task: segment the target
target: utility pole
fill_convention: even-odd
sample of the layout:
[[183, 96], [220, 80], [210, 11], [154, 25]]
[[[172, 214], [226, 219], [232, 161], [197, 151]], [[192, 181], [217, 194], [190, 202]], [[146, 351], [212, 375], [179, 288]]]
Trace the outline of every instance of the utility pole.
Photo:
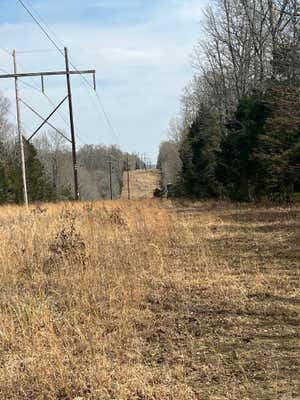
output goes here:
[[[61, 71], [34, 72], [30, 73], [17, 73], [16, 52], [13, 52], [14, 66], [14, 73], [12, 74], [0, 75], [0, 79], [4, 79], [13, 78], [15, 81], [16, 99], [17, 109], [18, 131], [20, 144], [23, 182], [24, 202], [27, 206], [28, 202], [26, 179], [26, 170], [24, 150], [24, 145], [22, 131], [20, 107], [20, 102], [28, 108], [32, 112], [42, 120], [41, 124], [33, 133], [29, 138], [28, 143], [41, 129], [41, 128], [47, 124], [57, 131], [60, 135], [72, 145], [72, 157], [74, 177], [74, 190], [75, 194], [74, 196], [75, 200], [79, 200], [78, 168], [77, 162], [75, 134], [71, 83], [71, 75], [76, 75], [93, 74], [94, 90], [96, 90], [96, 80], [95, 76], [96, 72], [95, 70], [85, 70], [81, 71], [75, 70], [70, 70], [70, 65], [67, 48], [64, 49], [65, 63], [65, 70]], [[44, 93], [45, 89], [44, 84], [44, 78], [47, 76], [66, 76], [67, 86], [67, 94], [48, 116], [45, 118], [19, 97], [18, 79], [29, 77], [40, 77], [41, 79], [42, 92]], [[58, 110], [67, 99], [69, 104], [70, 125], [71, 137], [70, 139], [52, 125], [49, 120]]]
[[[26, 170], [25, 158], [24, 149], [23, 134], [22, 130], [21, 117], [20, 100], [19, 95], [18, 78], [19, 77], [15, 76], [15, 94], [16, 102], [17, 120], [17, 124], [19, 140], [20, 151], [21, 159], [22, 179], [23, 183], [23, 191], [24, 203], [27, 208], [28, 206], [28, 195], [27, 191]], [[13, 54], [14, 74], [17, 75], [17, 72], [16, 53], [14, 49]]]
[[74, 124], [73, 109], [72, 98], [72, 93], [71, 86], [70, 73], [68, 53], [68, 50], [65, 46], [64, 51], [65, 55], [66, 73], [67, 84], [68, 98], [69, 107], [70, 125], [72, 145], [72, 155], [73, 167], [74, 179], [75, 201], [79, 200], [79, 196], [78, 173], [77, 163], [76, 148], [75, 131]]
[[131, 198], [130, 187], [130, 178], [129, 163], [129, 155], [127, 155], [127, 180], [128, 196], [128, 200], [132, 199]]
[[112, 161], [111, 156], [110, 154], [109, 161], [109, 183], [110, 195], [110, 199], [113, 200], [113, 196], [112, 181]]

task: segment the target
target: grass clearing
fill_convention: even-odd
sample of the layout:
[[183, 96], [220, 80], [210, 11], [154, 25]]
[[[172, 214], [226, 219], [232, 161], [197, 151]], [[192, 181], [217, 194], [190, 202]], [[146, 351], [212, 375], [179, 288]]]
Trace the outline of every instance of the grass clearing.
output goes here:
[[[155, 169], [142, 169], [138, 170], [133, 170], [129, 171], [129, 176], [130, 198], [133, 199], [146, 199], [153, 198], [153, 193], [155, 189], [159, 187], [160, 176], [160, 172]], [[128, 176], [125, 170], [123, 177], [123, 185], [121, 197], [123, 199], [128, 199]]]
[[5, 400], [26, 399], [69, 400], [78, 397], [85, 399], [151, 400], [246, 399], [295, 399], [300, 396], [299, 379], [299, 207], [236, 206], [229, 204], [157, 201], [142, 200], [35, 206], [28, 211], [20, 207], [4, 207], [0, 209], [0, 398]]

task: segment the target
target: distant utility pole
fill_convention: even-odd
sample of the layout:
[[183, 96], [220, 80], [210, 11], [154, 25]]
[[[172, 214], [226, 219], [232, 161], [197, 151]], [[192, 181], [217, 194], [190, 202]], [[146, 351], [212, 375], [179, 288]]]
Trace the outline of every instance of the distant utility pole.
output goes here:
[[26, 171], [25, 158], [24, 149], [23, 134], [21, 122], [21, 114], [20, 103], [19, 92], [18, 81], [17, 72], [16, 53], [14, 49], [12, 56], [13, 54], [14, 74], [16, 75], [14, 79], [15, 81], [15, 94], [16, 102], [17, 120], [17, 124], [19, 140], [20, 151], [21, 159], [22, 181], [23, 181], [23, 193], [24, 203], [27, 208], [28, 206], [28, 194], [27, 190]]
[[[81, 71], [75, 70], [70, 70], [68, 52], [67, 48], [64, 49], [65, 63], [65, 71], [36, 72], [34, 73], [17, 73], [16, 52], [13, 52], [14, 66], [14, 74], [0, 75], [0, 79], [14, 78], [15, 82], [16, 99], [17, 107], [17, 112], [18, 132], [20, 140], [21, 158], [23, 182], [24, 202], [27, 206], [28, 203], [26, 177], [26, 165], [24, 152], [24, 148], [21, 119], [20, 104], [21, 100], [23, 104], [43, 121], [39, 127], [35, 130], [28, 140], [29, 141], [36, 135], [45, 124], [47, 124], [57, 131], [64, 139], [71, 143], [72, 147], [72, 156], [74, 179], [74, 196], [75, 200], [79, 200], [78, 168], [77, 162], [74, 120], [72, 98], [71, 79], [71, 75], [78, 75], [91, 74], [93, 75], [94, 89], [96, 90], [95, 70], [85, 70]], [[45, 118], [43, 117], [30, 106], [23, 101], [19, 96], [18, 83], [18, 78], [33, 77], [40, 77], [41, 79], [42, 92], [44, 93], [44, 77], [49, 76], [62, 76], [66, 76], [67, 86], [67, 94], [54, 110]], [[61, 132], [50, 124], [49, 120], [68, 98], [70, 122], [71, 140]]]
[[127, 155], [127, 180], [128, 196], [128, 200], [132, 199], [131, 198], [130, 185], [130, 178], [129, 163], [129, 155]]
[[113, 196], [112, 179], [112, 161], [111, 156], [110, 154], [109, 161], [109, 185], [110, 195], [110, 199], [113, 200]]

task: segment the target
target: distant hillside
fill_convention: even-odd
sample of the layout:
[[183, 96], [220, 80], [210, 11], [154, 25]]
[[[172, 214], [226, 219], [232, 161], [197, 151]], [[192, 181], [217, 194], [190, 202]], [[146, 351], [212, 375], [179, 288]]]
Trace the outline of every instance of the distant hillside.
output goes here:
[[[130, 189], [131, 199], [153, 198], [153, 192], [155, 188], [159, 187], [159, 182], [160, 178], [159, 171], [155, 169], [150, 170], [134, 170], [129, 172], [130, 182]], [[123, 175], [123, 188], [121, 198], [126, 199], [128, 198], [128, 185], [127, 172], [125, 171]]]

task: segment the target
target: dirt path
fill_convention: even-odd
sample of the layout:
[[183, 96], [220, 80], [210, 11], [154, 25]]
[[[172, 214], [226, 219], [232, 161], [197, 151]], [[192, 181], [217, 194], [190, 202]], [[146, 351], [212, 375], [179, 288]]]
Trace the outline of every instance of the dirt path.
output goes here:
[[[207, 259], [202, 255], [199, 268], [208, 269], [207, 283], [203, 273], [196, 293], [191, 292], [190, 301], [193, 305], [193, 309], [199, 317], [199, 329], [205, 350], [205, 358], [199, 361], [204, 371], [210, 363], [216, 365], [214, 357], [219, 358], [219, 368], [210, 389], [210, 394], [201, 398], [237, 399], [298, 399], [300, 391], [298, 378], [300, 365], [299, 360], [299, 253], [299, 207], [272, 207], [239, 206], [222, 204], [182, 202], [175, 207], [180, 220], [195, 234], [189, 246], [189, 260], [197, 259], [197, 246], [192, 246], [196, 238], [201, 238], [202, 246], [206, 248]], [[199, 383], [198, 389], [203, 397], [206, 376], [204, 374]], [[228, 388], [228, 393], [224, 394], [224, 386]]]
[[[129, 174], [130, 198], [134, 199], [153, 198], [153, 192], [159, 185], [159, 171], [155, 169], [150, 170], [138, 170], [130, 171]], [[128, 180], [127, 173], [125, 170], [123, 177], [123, 188], [121, 198], [126, 200], [128, 197]]]

